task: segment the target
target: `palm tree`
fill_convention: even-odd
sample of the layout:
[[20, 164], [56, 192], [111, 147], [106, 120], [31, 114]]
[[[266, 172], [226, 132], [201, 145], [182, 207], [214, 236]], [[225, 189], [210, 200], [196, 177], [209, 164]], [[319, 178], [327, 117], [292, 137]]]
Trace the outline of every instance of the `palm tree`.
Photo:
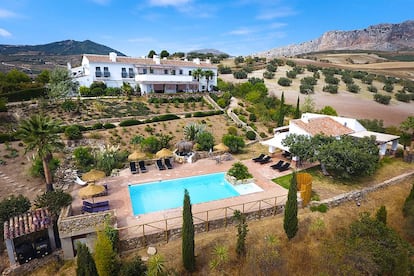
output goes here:
[[206, 78], [207, 86], [207, 91], [209, 91], [209, 82], [214, 76], [215, 75], [213, 71], [211, 70], [206, 70], [208, 71], [204, 71], [204, 77]]
[[204, 76], [204, 71], [200, 68], [198, 68], [192, 72], [193, 77], [197, 80], [198, 84], [198, 89], [197, 89], [199, 92], [199, 84], [200, 78]]
[[53, 191], [52, 178], [51, 172], [49, 166], [49, 161], [51, 160], [53, 151], [63, 148], [63, 144], [60, 140], [60, 137], [58, 133], [59, 123], [50, 118], [50, 117], [39, 115], [34, 115], [27, 119], [21, 121], [18, 131], [18, 136], [25, 144], [25, 154], [32, 150], [36, 150], [38, 157], [42, 160], [46, 184], [46, 191]]

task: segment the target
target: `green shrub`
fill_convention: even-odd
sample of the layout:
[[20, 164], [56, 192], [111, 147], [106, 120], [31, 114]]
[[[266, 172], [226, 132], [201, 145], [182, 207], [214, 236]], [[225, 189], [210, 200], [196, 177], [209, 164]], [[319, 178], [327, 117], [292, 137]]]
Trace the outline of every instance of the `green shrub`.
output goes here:
[[314, 92], [314, 86], [310, 84], [301, 84], [299, 88], [300, 88], [300, 93], [303, 94], [309, 94]]
[[312, 206], [311, 205], [310, 210], [313, 212], [317, 211], [322, 213], [326, 213], [328, 210], [329, 209], [327, 205], [325, 204], [321, 204], [319, 205]]
[[249, 116], [249, 121], [254, 122], [258, 121], [257, 120], [257, 118], [255, 114], [254, 113], [250, 113]]
[[238, 180], [253, 178], [251, 173], [249, 173], [248, 168], [247, 166], [240, 162], [237, 162], [232, 165], [232, 167], [228, 170], [227, 174], [234, 177]]
[[328, 92], [332, 94], [337, 94], [338, 92], [338, 87], [337, 85], [329, 84], [323, 87], [323, 92]]
[[66, 99], [61, 105], [62, 109], [66, 112], [70, 112], [75, 110], [76, 108], [76, 103], [71, 100]]
[[383, 90], [390, 93], [393, 91], [394, 87], [392, 84], [388, 83], [383, 86]]
[[104, 129], [112, 129], [117, 127], [113, 124], [109, 123], [105, 123], [103, 126]]
[[10, 142], [12, 141], [16, 141], [18, 140], [13, 133], [0, 133], [0, 143]]
[[125, 262], [123, 263], [122, 264], [120, 271], [120, 276], [134, 276], [147, 275], [146, 272], [147, 272], [147, 268], [145, 264], [142, 260], [140, 256], [136, 256], [132, 261]]
[[282, 77], [280, 79], [279, 77], [278, 84], [285, 87], [292, 85], [291, 84], [292, 82], [293, 81], [288, 78]]
[[81, 139], [82, 137], [82, 133], [78, 125], [71, 125], [66, 127], [64, 132], [66, 137], [70, 140], [74, 140]]
[[238, 70], [240, 71], [235, 71], [233, 74], [234, 78], [239, 79], [246, 79], [247, 77], [247, 72], [243, 70]]
[[8, 102], [12, 102], [23, 101], [29, 100], [37, 98], [45, 97], [47, 93], [45, 88], [41, 87], [42, 88], [31, 88], [17, 91], [8, 93], [1, 94], [1, 96], [7, 98]]
[[374, 100], [379, 103], [386, 105], [388, 105], [391, 99], [391, 96], [378, 94], [375, 94], [374, 96]]
[[238, 135], [237, 130], [237, 128], [233, 126], [230, 126], [227, 131], [228, 133], [229, 134], [237, 136]]
[[396, 93], [395, 98], [399, 101], [403, 102], [407, 102], [407, 103], [411, 101], [411, 95], [406, 93], [404, 93], [398, 92], [400, 93]]
[[326, 75], [325, 77], [325, 81], [327, 84], [338, 85], [340, 80], [332, 75]]
[[246, 138], [250, 140], [254, 140], [256, 139], [256, 135], [254, 131], [247, 131], [246, 134]]
[[149, 120], [152, 122], [158, 122], [171, 120], [180, 119], [180, 117], [174, 114], [165, 114], [158, 116], [154, 117], [151, 119]]
[[78, 168], [83, 170], [84, 171], [88, 171], [91, 165], [93, 165], [95, 160], [92, 154], [92, 149], [89, 147], [79, 147], [75, 149], [73, 153], [75, 160], [76, 164]]
[[301, 79], [301, 84], [305, 84], [312, 85], [312, 86], [317, 84], [317, 79], [313, 77], [305, 77]]
[[186, 113], [185, 116], [185, 118], [191, 118], [192, 116], [192, 114], [190, 113]]
[[128, 120], [121, 121], [119, 124], [119, 126], [123, 127], [126, 126], [130, 126], [143, 124], [144, 123], [140, 121], [135, 119], [126, 119]]
[[263, 77], [267, 79], [273, 79], [275, 75], [274, 73], [269, 71], [265, 71], [263, 74]]
[[347, 91], [354, 93], [358, 93], [360, 91], [360, 87], [358, 85], [351, 83], [347, 83]]
[[290, 78], [288, 79], [292, 79], [296, 78], [297, 74], [298, 73], [294, 70], [290, 70], [292, 71], [287, 71], [286, 73], [286, 77]]
[[[42, 160], [38, 158], [36, 158], [33, 162], [33, 163], [30, 169], [30, 174], [33, 176], [37, 177], [41, 176], [44, 177], [44, 172]], [[53, 158], [49, 161], [49, 168], [53, 176], [59, 166], [60, 162], [59, 159]]]
[[371, 85], [367, 87], [368, 91], [373, 93], [377, 93], [378, 90], [375, 86]]
[[0, 112], [7, 112], [8, 108], [7, 110], [7, 98], [3, 97], [0, 97]]

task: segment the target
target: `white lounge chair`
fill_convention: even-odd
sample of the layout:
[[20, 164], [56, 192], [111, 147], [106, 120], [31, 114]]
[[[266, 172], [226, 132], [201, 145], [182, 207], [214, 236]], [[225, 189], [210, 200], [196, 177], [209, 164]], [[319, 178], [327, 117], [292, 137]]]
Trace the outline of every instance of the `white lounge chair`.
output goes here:
[[82, 186], [86, 185], [87, 183], [88, 182], [84, 181], [77, 176], [76, 175], [75, 183]]

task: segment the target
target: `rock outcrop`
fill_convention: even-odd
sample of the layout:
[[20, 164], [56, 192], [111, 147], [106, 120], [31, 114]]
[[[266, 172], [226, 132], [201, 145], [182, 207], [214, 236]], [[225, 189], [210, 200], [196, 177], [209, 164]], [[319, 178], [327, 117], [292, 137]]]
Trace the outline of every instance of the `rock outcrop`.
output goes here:
[[273, 49], [258, 53], [252, 55], [256, 56], [266, 57], [287, 56], [293, 56], [306, 53], [336, 50], [358, 50], [393, 51], [414, 50], [414, 21], [407, 21], [397, 24], [381, 24], [370, 26], [362, 30], [342, 31], [329, 31], [325, 33], [317, 39], [301, 43]]

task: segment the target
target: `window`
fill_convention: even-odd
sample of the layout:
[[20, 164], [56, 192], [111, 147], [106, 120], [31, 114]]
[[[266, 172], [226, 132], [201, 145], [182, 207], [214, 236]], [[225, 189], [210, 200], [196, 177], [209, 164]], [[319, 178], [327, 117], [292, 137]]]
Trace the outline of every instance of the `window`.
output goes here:
[[135, 76], [135, 74], [133, 68], [129, 68], [128, 72], [129, 78], [134, 78]]
[[108, 69], [108, 67], [104, 67], [104, 77], [110, 77], [109, 67]]
[[179, 71], [180, 76], [181, 75], [183, 74], [183, 70], [181, 68]]
[[127, 75], [126, 68], [122, 68], [122, 70], [121, 74], [122, 78], [127, 78]]
[[190, 77], [192, 75], [192, 71], [190, 69], [189, 74]]
[[150, 68], [150, 74], [153, 74], [154, 73], [154, 69]]
[[95, 76], [98, 77], [102, 77], [101, 67], [100, 69], [100, 67], [96, 67], [95, 70]]
[[147, 69], [145, 67], [143, 70], [143, 74], [147, 74]]
[[171, 70], [171, 75], [176, 75], [176, 70]]
[[166, 68], [164, 71], [164, 74], [168, 74], [168, 70]]

